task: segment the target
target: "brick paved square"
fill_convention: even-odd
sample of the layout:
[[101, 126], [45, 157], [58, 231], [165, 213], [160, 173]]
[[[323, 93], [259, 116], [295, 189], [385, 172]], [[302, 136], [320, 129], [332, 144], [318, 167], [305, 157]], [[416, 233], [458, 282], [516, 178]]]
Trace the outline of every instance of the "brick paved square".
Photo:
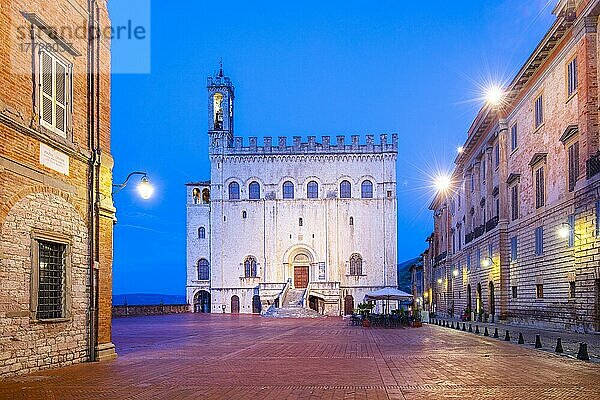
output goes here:
[[256, 316], [187, 314], [166, 316], [114, 319], [114, 338], [119, 354], [118, 360], [101, 363], [76, 365], [0, 381], [0, 399], [325, 399], [437, 399], [441, 398], [482, 399], [600, 399], [600, 365], [557, 356], [510, 343], [433, 326], [414, 329], [379, 329], [348, 326], [341, 318], [328, 318], [319, 320], [269, 319]]

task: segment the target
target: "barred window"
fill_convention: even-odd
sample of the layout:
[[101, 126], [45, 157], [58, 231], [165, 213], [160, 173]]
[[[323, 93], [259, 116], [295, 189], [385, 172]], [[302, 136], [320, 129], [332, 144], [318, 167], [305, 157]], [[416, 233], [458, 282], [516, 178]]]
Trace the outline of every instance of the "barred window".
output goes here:
[[543, 288], [543, 284], [536, 284], [536, 298], [538, 298], [539, 299], [544, 297]]
[[199, 227], [198, 230], [198, 238], [201, 239], [205, 239], [206, 232], [204, 227]]
[[254, 181], [255, 182], [250, 183], [249, 188], [249, 199], [252, 200], [256, 200], [260, 199], [260, 187], [259, 183]]
[[575, 142], [570, 146], [568, 148], [568, 191], [570, 192], [574, 191], [579, 175], [579, 142]]
[[343, 199], [351, 198], [351, 184], [349, 181], [345, 180], [340, 183], [340, 198], [345, 198]]
[[318, 183], [315, 181], [310, 181], [307, 186], [307, 197], [310, 199], [314, 199], [318, 198]]
[[232, 200], [239, 200], [240, 198], [240, 187], [238, 183], [236, 182], [231, 182], [228, 187], [229, 193], [229, 199]]
[[286, 181], [283, 185], [283, 198], [286, 199], [294, 199], [294, 184], [290, 181]]
[[539, 256], [543, 255], [544, 251], [544, 242], [543, 244], [544, 238], [543, 231], [543, 227], [537, 227], [535, 230], [535, 256]]
[[576, 215], [573, 214], [569, 215], [567, 220], [568, 220], [569, 231], [568, 240], [568, 247], [572, 247], [574, 246], [575, 232], [575, 216]]
[[350, 275], [354, 276], [358, 276], [362, 275], [362, 257], [358, 254], [356, 253], [351, 255], [350, 262]]
[[540, 95], [535, 101], [534, 120], [535, 118], [535, 128], [539, 127], [543, 124], [544, 120], [543, 99], [543, 95]]
[[361, 197], [364, 198], [373, 198], [373, 184], [370, 180], [366, 180], [362, 182], [361, 187]]
[[37, 320], [63, 318], [65, 315], [64, 305], [65, 289], [65, 267], [66, 245], [47, 241], [38, 241], [38, 288], [37, 311]]
[[567, 67], [567, 87], [568, 97], [570, 97], [577, 91], [578, 81], [578, 73], [577, 69], [578, 65], [577, 61], [577, 57], [576, 57], [570, 61]]
[[245, 277], [253, 277], [251, 278], [257, 277], [257, 263], [256, 259], [252, 256], [250, 256], [245, 259], [244, 263]]
[[545, 203], [545, 180], [544, 167], [542, 166], [535, 171], [535, 177], [536, 199], [536, 208], [544, 207]]
[[210, 268], [208, 260], [204, 259], [200, 259], [198, 262], [197, 266], [198, 272], [198, 280], [205, 281], [211, 280], [210, 279]]
[[63, 61], [53, 54], [45, 51], [40, 51], [39, 55], [40, 59], [40, 121], [41, 125], [66, 138], [67, 134], [68, 114], [70, 111], [69, 99], [71, 91], [71, 65]]

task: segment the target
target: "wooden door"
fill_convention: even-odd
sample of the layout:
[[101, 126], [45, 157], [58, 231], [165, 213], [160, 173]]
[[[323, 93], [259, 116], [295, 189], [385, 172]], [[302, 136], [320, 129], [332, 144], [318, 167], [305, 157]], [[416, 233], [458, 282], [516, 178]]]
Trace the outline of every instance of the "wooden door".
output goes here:
[[234, 314], [238, 314], [240, 310], [239, 298], [237, 295], [233, 295], [231, 299], [231, 313]]
[[309, 267], [307, 266], [295, 266], [294, 269], [294, 284], [295, 288], [305, 288], [308, 286], [309, 278]]
[[354, 300], [352, 295], [348, 295], [345, 297], [344, 304], [344, 314], [347, 315], [352, 315], [354, 312]]

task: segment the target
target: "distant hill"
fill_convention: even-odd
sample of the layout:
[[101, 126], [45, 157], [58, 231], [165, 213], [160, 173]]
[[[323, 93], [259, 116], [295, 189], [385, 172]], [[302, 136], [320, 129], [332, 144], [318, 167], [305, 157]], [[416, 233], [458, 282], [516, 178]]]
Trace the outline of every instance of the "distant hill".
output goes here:
[[411, 259], [397, 265], [398, 289], [404, 291], [408, 293], [412, 293], [410, 267], [414, 264], [420, 261], [420, 257], [416, 257], [418, 258]]
[[112, 302], [114, 306], [127, 304], [128, 305], [148, 305], [171, 304], [186, 304], [186, 300], [185, 296], [181, 295], [146, 294], [121, 294], [119, 295], [113, 295]]

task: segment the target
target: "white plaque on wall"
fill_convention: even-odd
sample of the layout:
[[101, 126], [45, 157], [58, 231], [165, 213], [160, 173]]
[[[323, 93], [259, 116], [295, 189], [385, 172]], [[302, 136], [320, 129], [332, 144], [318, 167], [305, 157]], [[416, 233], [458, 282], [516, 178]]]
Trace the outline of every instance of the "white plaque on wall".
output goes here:
[[65, 175], [69, 175], [69, 157], [65, 154], [46, 145], [40, 142], [40, 163], [45, 166], [49, 168]]

